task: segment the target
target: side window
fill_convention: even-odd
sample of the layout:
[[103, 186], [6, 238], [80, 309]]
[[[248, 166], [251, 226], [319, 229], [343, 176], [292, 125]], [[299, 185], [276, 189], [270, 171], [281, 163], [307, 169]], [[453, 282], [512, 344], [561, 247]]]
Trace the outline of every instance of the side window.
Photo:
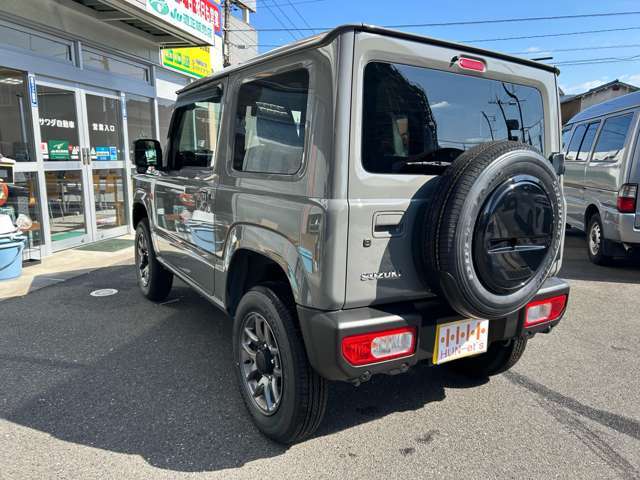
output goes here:
[[235, 117], [233, 169], [237, 171], [278, 174], [295, 174], [301, 167], [303, 158], [309, 89], [309, 73], [305, 68], [259, 79], [243, 84], [239, 91]]
[[633, 118], [633, 113], [629, 113], [624, 115], [608, 118], [604, 123], [594, 150], [592, 161], [597, 162], [616, 162], [623, 157], [627, 135]]
[[585, 161], [587, 160], [595, 139], [596, 133], [600, 122], [595, 122], [588, 125], [581, 145], [578, 153], [577, 160], [581, 161]]
[[571, 161], [576, 161], [577, 157], [586, 129], [586, 125], [578, 125], [575, 129], [572, 137], [567, 149], [566, 160]]
[[172, 147], [174, 152], [171, 169], [178, 170], [187, 167], [205, 168], [214, 166], [218, 135], [220, 126], [222, 91], [221, 87], [216, 87], [214, 94], [205, 99], [181, 107], [176, 111], [177, 125]]
[[571, 136], [572, 127], [567, 127], [562, 130], [562, 151], [566, 152], [568, 147]]

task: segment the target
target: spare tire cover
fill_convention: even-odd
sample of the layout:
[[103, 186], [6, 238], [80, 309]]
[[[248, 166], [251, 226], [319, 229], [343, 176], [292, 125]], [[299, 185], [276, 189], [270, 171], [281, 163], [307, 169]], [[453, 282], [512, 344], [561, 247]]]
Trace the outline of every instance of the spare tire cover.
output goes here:
[[480, 145], [461, 154], [438, 180], [438, 185], [425, 215], [420, 218], [423, 223], [419, 237], [419, 252], [426, 283], [437, 293], [444, 295], [453, 308], [463, 315], [490, 319], [501, 318], [522, 308], [533, 298], [548, 276], [553, 266], [562, 242], [564, 229], [564, 214], [560, 183], [550, 162], [530, 146], [514, 141], [498, 141]]

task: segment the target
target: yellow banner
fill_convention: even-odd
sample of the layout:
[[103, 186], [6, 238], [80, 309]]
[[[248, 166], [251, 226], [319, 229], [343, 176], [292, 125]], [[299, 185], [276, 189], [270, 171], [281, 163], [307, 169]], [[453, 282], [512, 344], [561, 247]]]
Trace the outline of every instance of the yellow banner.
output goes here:
[[211, 60], [210, 47], [190, 47], [186, 48], [162, 49], [162, 64], [167, 68], [175, 70], [197, 78], [201, 78], [210, 75], [213, 71]]

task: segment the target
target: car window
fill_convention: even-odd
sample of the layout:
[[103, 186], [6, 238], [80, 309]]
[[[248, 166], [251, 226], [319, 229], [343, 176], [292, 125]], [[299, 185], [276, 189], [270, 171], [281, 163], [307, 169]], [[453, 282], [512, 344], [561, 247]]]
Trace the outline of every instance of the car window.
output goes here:
[[233, 169], [237, 171], [278, 174], [295, 174], [301, 167], [303, 158], [309, 89], [309, 72], [305, 69], [299, 69], [263, 78], [245, 83], [240, 87], [235, 117]]
[[566, 161], [576, 161], [577, 157], [584, 134], [586, 130], [586, 125], [582, 124], [583, 125], [578, 125], [575, 129], [567, 150], [566, 157]]
[[598, 127], [600, 121], [589, 124], [587, 128], [579, 150], [578, 155], [576, 159], [579, 161], [586, 161], [592, 148], [595, 138]]
[[616, 162], [622, 158], [624, 152], [626, 140], [630, 125], [633, 117], [633, 113], [629, 113], [624, 115], [608, 118], [604, 123], [594, 150], [592, 161], [597, 162]]
[[562, 130], [562, 151], [566, 151], [567, 147], [568, 147], [571, 136], [572, 127], [567, 127]]
[[186, 167], [208, 168], [214, 166], [218, 135], [220, 126], [222, 91], [221, 87], [216, 87], [214, 94], [205, 99], [180, 107], [175, 113], [178, 124], [173, 143], [174, 155], [171, 170], [179, 170]]
[[363, 101], [362, 162], [364, 169], [373, 173], [408, 174], [412, 173], [439, 174], [462, 152], [480, 143], [504, 139], [524, 142], [542, 151], [544, 144], [544, 113], [541, 93], [536, 88], [500, 81], [421, 67], [377, 62], [371, 62], [365, 67]]

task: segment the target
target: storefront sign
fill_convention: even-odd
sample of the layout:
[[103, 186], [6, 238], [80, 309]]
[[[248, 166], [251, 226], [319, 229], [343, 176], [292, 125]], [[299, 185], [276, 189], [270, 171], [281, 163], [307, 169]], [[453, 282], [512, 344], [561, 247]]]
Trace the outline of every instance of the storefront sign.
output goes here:
[[49, 140], [47, 143], [49, 160], [70, 160], [69, 141], [65, 140]]
[[106, 161], [110, 160], [110, 154], [109, 147], [103, 146], [97, 146], [99, 147], [95, 147], [95, 156], [98, 161]]
[[90, 155], [92, 160], [101, 161], [114, 161], [118, 160], [117, 147], [113, 146], [97, 146], [90, 149]]
[[195, 36], [209, 44], [213, 44], [215, 34], [221, 35], [221, 24], [220, 11], [219, 7], [210, 0], [146, 0], [146, 10], [150, 13], [179, 28]]
[[188, 48], [184, 48], [162, 49], [162, 64], [167, 68], [181, 72], [197, 78], [202, 78], [208, 76], [213, 72], [211, 58], [210, 47], [192, 47]]
[[70, 120], [66, 120], [54, 118], [40, 118], [38, 123], [42, 126], [47, 127], [57, 128], [74, 129], [75, 127], [75, 121]]
[[101, 123], [92, 123], [92, 129], [93, 131], [106, 132], [112, 132], [112, 133], [116, 131], [116, 126], [114, 125], [105, 124]]
[[33, 75], [28, 75], [29, 92], [31, 104], [34, 108], [38, 106], [38, 100], [36, 83], [35, 78]]

